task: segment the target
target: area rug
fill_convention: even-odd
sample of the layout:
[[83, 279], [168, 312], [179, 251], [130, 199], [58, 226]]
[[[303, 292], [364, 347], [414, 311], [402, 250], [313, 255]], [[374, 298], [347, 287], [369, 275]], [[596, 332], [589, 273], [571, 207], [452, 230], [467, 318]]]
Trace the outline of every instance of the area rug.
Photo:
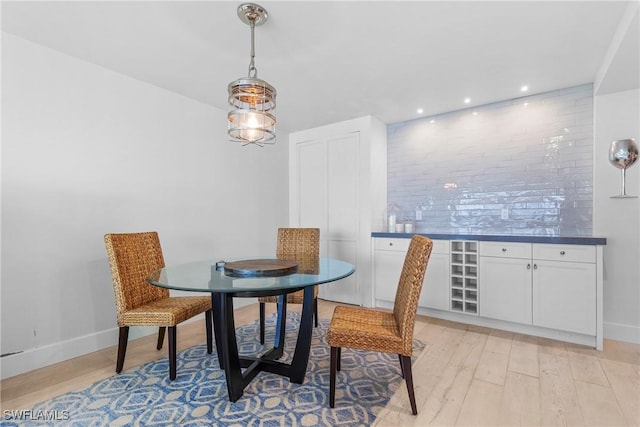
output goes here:
[[[206, 354], [206, 344], [194, 346], [179, 353], [177, 357], [177, 378], [173, 381], [169, 381], [167, 357], [100, 381], [80, 391], [68, 393], [35, 405], [30, 412], [30, 421], [15, 422], [5, 419], [2, 425], [11, 426], [51, 425], [98, 426], [368, 426], [402, 383], [397, 355], [343, 349], [341, 367], [337, 377], [335, 409], [328, 408], [330, 351], [326, 336], [329, 320], [323, 320], [313, 333], [311, 353], [304, 384], [292, 384], [287, 378], [268, 373], [260, 373], [247, 387], [242, 398], [233, 403], [228, 400], [225, 378], [215, 354]], [[254, 355], [265, 350], [259, 343], [259, 325], [255, 322], [237, 329], [238, 348], [241, 354]], [[298, 313], [287, 313], [287, 328], [284, 361], [290, 360], [294, 349], [300, 317]], [[267, 318], [267, 343], [272, 342], [276, 316]], [[424, 345], [416, 340], [414, 344], [414, 357], [422, 351]], [[56, 416], [57, 421], [46, 421], [47, 417]], [[40, 421], [33, 421], [40, 415]]]

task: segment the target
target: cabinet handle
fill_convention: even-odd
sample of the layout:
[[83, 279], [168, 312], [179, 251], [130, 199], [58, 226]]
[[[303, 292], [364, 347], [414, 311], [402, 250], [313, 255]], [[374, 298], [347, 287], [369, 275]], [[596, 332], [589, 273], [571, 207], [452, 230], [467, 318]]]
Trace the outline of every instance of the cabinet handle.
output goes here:
[[535, 269], [539, 268], [537, 266], [537, 264], [534, 264], [533, 268]]
[[561, 252], [560, 250], [560, 255], [565, 255], [565, 251], [563, 249]]
[[391, 242], [390, 241], [389, 246], [393, 246], [393, 243]]
[[529, 262], [527, 265], [527, 269], [530, 270], [531, 269], [531, 265]]
[[502, 252], [506, 252], [508, 250], [506, 248], [502, 248]]

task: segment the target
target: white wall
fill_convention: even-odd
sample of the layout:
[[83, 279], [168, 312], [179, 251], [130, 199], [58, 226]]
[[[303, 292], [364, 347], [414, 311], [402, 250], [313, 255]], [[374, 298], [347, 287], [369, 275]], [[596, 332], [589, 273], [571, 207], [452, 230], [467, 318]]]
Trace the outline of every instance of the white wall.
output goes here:
[[[3, 32], [2, 43], [2, 214], [1, 353], [23, 352], [2, 359], [2, 378], [117, 343], [114, 298], [103, 238], [104, 233], [158, 230], [167, 265], [200, 259], [215, 259], [270, 253], [275, 246], [277, 227], [288, 225], [287, 164], [287, 134], [280, 133], [275, 147], [241, 147], [226, 140], [226, 112], [32, 43]], [[227, 96], [223, 86], [219, 96]]]
[[[606, 237], [608, 242], [604, 249], [604, 334], [607, 338], [640, 343], [640, 272], [639, 268], [640, 250], [640, 198], [609, 198], [621, 192], [621, 171], [609, 163], [608, 154], [611, 141], [619, 139], [633, 138], [640, 143], [640, 90], [634, 89], [595, 97], [594, 190], [594, 234]], [[636, 164], [627, 170], [626, 183], [626, 194], [638, 196], [640, 192], [640, 166]]]
[[[640, 3], [629, 2], [596, 77], [594, 104], [594, 189], [593, 232], [608, 239], [604, 250], [604, 338], [640, 343], [640, 234], [640, 202], [638, 198], [621, 199], [609, 198], [621, 192], [621, 171], [609, 163], [608, 156], [611, 140], [633, 138], [640, 143], [640, 55], [638, 34], [640, 18]], [[627, 194], [639, 196], [640, 192], [640, 165], [633, 165], [627, 172]]]

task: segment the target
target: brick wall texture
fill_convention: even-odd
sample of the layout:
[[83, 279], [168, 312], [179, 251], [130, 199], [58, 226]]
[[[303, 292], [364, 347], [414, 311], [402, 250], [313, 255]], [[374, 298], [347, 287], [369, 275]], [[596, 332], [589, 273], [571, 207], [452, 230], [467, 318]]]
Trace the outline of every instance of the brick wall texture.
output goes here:
[[593, 117], [593, 87], [589, 84], [510, 100], [389, 125], [387, 129], [388, 157], [388, 212], [397, 212], [398, 222], [413, 222], [417, 232], [448, 233], [522, 234], [556, 236], [592, 235]]

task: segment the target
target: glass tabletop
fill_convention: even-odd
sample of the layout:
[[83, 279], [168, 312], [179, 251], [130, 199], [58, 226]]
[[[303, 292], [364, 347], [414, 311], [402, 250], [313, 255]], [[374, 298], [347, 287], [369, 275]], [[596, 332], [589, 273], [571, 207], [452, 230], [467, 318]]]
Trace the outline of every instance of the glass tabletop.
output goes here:
[[266, 291], [274, 291], [293, 289], [335, 281], [351, 275], [355, 271], [353, 265], [346, 262], [334, 259], [321, 257], [319, 258], [308, 258], [299, 260], [297, 272], [283, 276], [271, 277], [235, 277], [225, 274], [224, 269], [216, 270], [216, 262], [209, 260], [201, 261], [166, 267], [152, 273], [147, 277], [147, 281], [156, 286], [176, 290], [223, 293], [235, 293], [239, 294]]

